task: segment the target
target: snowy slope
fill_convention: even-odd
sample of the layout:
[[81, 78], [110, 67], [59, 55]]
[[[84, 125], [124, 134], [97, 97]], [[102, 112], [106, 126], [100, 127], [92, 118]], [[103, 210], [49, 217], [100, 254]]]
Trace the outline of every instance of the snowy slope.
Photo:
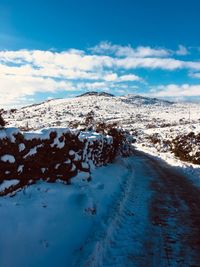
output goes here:
[[200, 104], [178, 103], [173, 103], [166, 101], [138, 96], [129, 95], [124, 97], [114, 97], [107, 95], [87, 95], [87, 94], [80, 97], [51, 100], [43, 103], [22, 108], [14, 112], [8, 112], [4, 114], [4, 118], [8, 122], [10, 126], [32, 129], [38, 129], [46, 127], [58, 126], [67, 127], [73, 122], [83, 123], [88, 113], [93, 112], [96, 121], [116, 122], [120, 125], [128, 129], [143, 129], [143, 130], [156, 128], [167, 126], [188, 125], [192, 124], [199, 125], [200, 121]]
[[[43, 103], [25, 107], [15, 111], [6, 111], [3, 115], [9, 126], [19, 127], [23, 130], [37, 130], [46, 127], [67, 127], [84, 129], [87, 115], [94, 117], [93, 124], [100, 122], [115, 123], [119, 126], [131, 131], [140, 146], [154, 151], [154, 148], [160, 152], [164, 153], [169, 151], [169, 147], [164, 145], [165, 141], [170, 141], [180, 135], [186, 135], [191, 132], [198, 134], [200, 131], [200, 103], [181, 103], [171, 102], [154, 98], [150, 98], [136, 95], [130, 95], [118, 97], [105, 93], [90, 92], [77, 97], [71, 98], [50, 100]], [[161, 140], [159, 145], [152, 144], [150, 141], [151, 136], [156, 134]]]

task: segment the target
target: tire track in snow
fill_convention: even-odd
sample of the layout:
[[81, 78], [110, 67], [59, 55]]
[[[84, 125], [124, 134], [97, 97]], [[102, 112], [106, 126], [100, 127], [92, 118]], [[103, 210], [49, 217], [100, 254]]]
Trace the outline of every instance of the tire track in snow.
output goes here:
[[[136, 157], [131, 157], [133, 158], [126, 159], [128, 172], [127, 171], [125, 182], [121, 190], [121, 195], [117, 200], [117, 202], [110, 212], [110, 216], [107, 217], [99, 232], [93, 238], [93, 243], [91, 252], [83, 261], [75, 266], [93, 267], [114, 266], [118, 267], [125, 266], [146, 266], [147, 260], [152, 261], [153, 259], [151, 247], [153, 246], [149, 240], [149, 235], [152, 231], [149, 222], [148, 205], [151, 194], [149, 189], [150, 179], [147, 178], [148, 174], [145, 169], [143, 160], [136, 159]], [[135, 173], [135, 170], [141, 169], [140, 173]], [[159, 250], [159, 254], [163, 254], [163, 252]], [[149, 253], [149, 257], [145, 256]]]
[[75, 266], [88, 267], [127, 267], [131, 266], [138, 267], [187, 267], [191, 266], [200, 267], [200, 244], [199, 240], [200, 226], [200, 190], [194, 186], [190, 181], [172, 167], [145, 154], [137, 151], [134, 156], [126, 160], [126, 164], [127, 171], [124, 183], [121, 188], [121, 193], [118, 197], [118, 199], [114, 198], [116, 204], [111, 208], [109, 213], [100, 226], [96, 226], [96, 232], [91, 233], [91, 237], [86, 246], [86, 252]]

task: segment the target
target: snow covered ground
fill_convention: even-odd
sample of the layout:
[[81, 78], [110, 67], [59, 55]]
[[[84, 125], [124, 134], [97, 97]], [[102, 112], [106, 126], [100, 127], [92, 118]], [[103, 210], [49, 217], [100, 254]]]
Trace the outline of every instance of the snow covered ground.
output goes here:
[[[30, 106], [14, 111], [5, 111], [3, 115], [9, 126], [19, 127], [23, 130], [37, 130], [46, 127], [51, 127], [56, 126], [76, 128], [84, 128], [87, 116], [94, 117], [93, 124], [101, 122], [112, 123], [116, 123], [120, 126], [131, 131], [136, 140], [138, 145], [142, 148], [147, 149], [156, 155], [159, 153], [161, 157], [165, 158], [164, 152], [169, 152], [169, 146], [157, 144], [152, 144], [149, 139], [150, 136], [157, 134], [162, 141], [168, 140], [170, 141], [180, 135], [185, 135], [191, 132], [198, 134], [200, 131], [200, 103], [174, 103], [157, 99], [131, 95], [120, 97], [116, 97], [92, 94], [68, 99], [62, 99], [52, 100], [39, 104]], [[194, 146], [193, 150], [196, 151]]]
[[3, 115], [9, 126], [34, 129], [40, 129], [46, 127], [61, 126], [66, 127], [77, 122], [80, 124], [84, 122], [88, 113], [92, 112], [93, 115], [96, 121], [117, 122], [122, 126], [129, 129], [141, 129], [141, 130], [162, 128], [169, 125], [170, 127], [182, 125], [182, 128], [189, 127], [192, 125], [199, 127], [200, 123], [200, 105], [192, 103], [173, 103], [157, 100], [150, 98], [145, 98], [137, 96], [114, 97], [90, 95], [86, 96], [64, 99], [51, 100], [40, 104], [26, 107], [12, 112], [8, 111]]
[[80, 255], [87, 238], [93, 230], [93, 226], [98, 225], [107, 214], [108, 210], [116, 201], [120, 197], [122, 185], [125, 181], [128, 172], [125, 161], [119, 159], [116, 163], [94, 170], [92, 174], [92, 181], [86, 182], [80, 175], [73, 179], [72, 185], [68, 186], [60, 183], [49, 184], [44, 182], [39, 182], [19, 192], [12, 198], [8, 196], [0, 199], [0, 212], [1, 216], [0, 225], [1, 230], [0, 239], [0, 266], [5, 267], [47, 267], [53, 267], [57, 266], [61, 267], [72, 266], [73, 262], [77, 255]]
[[[188, 266], [193, 260], [178, 255], [179, 249], [191, 256], [190, 249], [181, 243], [185, 233], [191, 233], [193, 240], [198, 234], [196, 228], [188, 225], [192, 225], [191, 219], [188, 213], [190, 206], [184, 207], [181, 193], [187, 187], [187, 183], [179, 188], [179, 177], [166, 165], [163, 170], [161, 161], [154, 161], [144, 156], [137, 156], [137, 151], [135, 156], [127, 159], [119, 159], [113, 164], [92, 170], [92, 181], [87, 182], [82, 173], [72, 180], [72, 184], [67, 186], [61, 183], [48, 184], [44, 182], [39, 182], [18, 192], [14, 197], [0, 197], [0, 210], [1, 214], [0, 227], [2, 229], [0, 237], [0, 266], [7, 267], [19, 267], [90, 266], [96, 267], [111, 266]], [[148, 138], [155, 134], [159, 135], [161, 140], [172, 140], [178, 136], [193, 132], [197, 135], [200, 131], [200, 104], [184, 103], [173, 103], [147, 98], [132, 96], [120, 97], [87, 95], [78, 98], [52, 100], [39, 104], [12, 111], [5, 111], [3, 115], [9, 126], [18, 127], [24, 130], [39, 130], [45, 127], [72, 127], [84, 128], [88, 114], [94, 118], [93, 123], [103, 122], [110, 123], [116, 123], [120, 126], [131, 131], [136, 140], [135, 146], [137, 150], [146, 152], [166, 161], [184, 171], [200, 187], [200, 166], [182, 161], [176, 157], [165, 145], [153, 144]], [[157, 177], [157, 183], [164, 183], [171, 175], [175, 177], [175, 187], [180, 195], [178, 200], [182, 218], [188, 222], [187, 231], [182, 233], [175, 205], [177, 200], [171, 192], [170, 198], [173, 204], [170, 211], [166, 229], [153, 227], [149, 215], [149, 205], [152, 194], [150, 184], [151, 180]], [[193, 194], [196, 199], [200, 193], [191, 188], [187, 195], [187, 204], [194, 203]], [[177, 219], [176, 226], [177, 236], [171, 241], [165, 241], [169, 236], [173, 235], [173, 221]], [[173, 251], [172, 259], [169, 259], [165, 248], [165, 244]], [[200, 214], [192, 204], [193, 211], [198, 218]], [[169, 182], [170, 190], [173, 191], [173, 178]], [[160, 204], [161, 195], [159, 195], [156, 203]], [[193, 259], [196, 263], [196, 253]], [[1, 188], [8, 185], [1, 184]], [[185, 261], [183, 265], [178, 264]], [[158, 246], [164, 244], [162, 248]]]
[[72, 185], [68, 186], [60, 183], [49, 184], [41, 182], [26, 188], [13, 197], [4, 197], [0, 199], [1, 218], [0, 223], [1, 230], [0, 241], [0, 266], [7, 267], [47, 267], [67, 267], [102, 267], [111, 266], [115, 267], [148, 266], [162, 267], [167, 266], [196, 266], [199, 261], [199, 222], [200, 214], [198, 206], [191, 203], [200, 203], [199, 191], [186, 180], [167, 165], [138, 152], [132, 157], [118, 160], [113, 164], [93, 170], [91, 182], [87, 182], [78, 176], [74, 179]]

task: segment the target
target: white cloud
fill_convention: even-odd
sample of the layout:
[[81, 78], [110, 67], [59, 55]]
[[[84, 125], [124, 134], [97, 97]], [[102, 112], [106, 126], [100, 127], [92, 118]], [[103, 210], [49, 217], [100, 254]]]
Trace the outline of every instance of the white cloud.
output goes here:
[[106, 74], [104, 77], [104, 80], [107, 81], [114, 81], [118, 80], [118, 75], [115, 73], [108, 73], [110, 74]]
[[119, 82], [123, 82], [138, 81], [142, 81], [142, 80], [139, 76], [132, 74], [123, 75], [119, 76], [115, 73], [109, 73], [111, 74], [107, 74], [104, 76], [104, 80], [106, 81]]
[[171, 58], [123, 58], [121, 59], [116, 59], [115, 63], [117, 67], [127, 69], [134, 69], [139, 68], [154, 69], [173, 70], [184, 68], [186, 68], [185, 62]]
[[167, 85], [161, 85], [156, 87], [152, 89], [150, 94], [149, 95], [157, 97], [187, 97], [196, 96], [200, 96], [200, 84], [198, 85], [192, 85], [186, 84], [178, 85], [174, 84], [171, 84]]
[[190, 54], [189, 53], [189, 52], [185, 46], [181, 45], [179, 45], [178, 50], [177, 49], [176, 54], [182, 56]]
[[18, 101], [23, 97], [29, 96], [33, 95], [38, 92], [55, 92], [61, 90], [74, 90], [74, 89], [73, 85], [69, 82], [60, 81], [56, 81], [50, 78], [34, 77], [29, 76], [11, 75], [0, 74], [0, 90], [1, 96], [0, 101], [0, 105], [5, 106], [9, 105], [14, 104]]
[[[113, 45], [107, 42], [103, 42], [92, 49], [92, 54], [85, 51], [72, 49], [60, 52], [50, 51], [34, 50], [0, 51], [0, 90], [1, 96], [0, 104], [5, 105], [14, 103], [22, 98], [42, 92], [55, 92], [59, 90], [67, 91], [76, 90], [92, 90], [99, 89], [106, 90], [113, 89], [132, 88], [138, 82], [144, 82], [142, 78], [132, 73], [133, 70], [142, 68], [150, 70], [157, 69], [172, 71], [179, 69], [188, 69], [192, 77], [199, 78], [200, 65], [200, 61], [189, 61], [179, 60], [172, 57], [173, 53], [167, 49], [159, 48], [153, 48], [146, 46], [141, 46], [134, 48], [127, 46]], [[186, 54], [187, 50], [184, 46], [179, 46], [179, 50], [176, 53], [180, 55]], [[160, 93], [164, 94], [164, 88]]]
[[200, 72], [190, 72], [189, 75], [191, 78], [196, 78], [200, 79]]
[[152, 48], [148, 46], [139, 46], [135, 48], [134, 48], [129, 45], [128, 46], [114, 45], [109, 42], [101, 42], [101, 43], [94, 47], [89, 49], [94, 53], [101, 54], [113, 54], [119, 57], [165, 57], [170, 55], [170, 51], [166, 49], [160, 48]]
[[123, 75], [118, 78], [119, 83], [120, 82], [129, 81], [141, 81], [142, 80], [139, 76], [132, 74], [126, 74], [128, 75]]
[[0, 61], [4, 63], [8, 63], [23, 64], [31, 64], [38, 68], [53, 68], [57, 67], [67, 69], [79, 70], [86, 71], [90, 71], [95, 69], [99, 69], [103, 67], [112, 67], [113, 63], [113, 59], [107, 56], [89, 55], [84, 54], [80, 51], [79, 53], [73, 50], [61, 52], [60, 53], [56, 52], [49, 51], [35, 50], [27, 51], [29, 50], [21, 50], [17, 51], [0, 51]]
[[135, 47], [135, 48], [130, 45], [125, 46], [119, 45], [115, 45], [109, 42], [105, 41], [101, 42], [97, 45], [89, 49], [94, 53], [97, 54], [112, 54], [119, 57], [141, 57], [139, 58], [148, 57], [168, 57], [173, 55], [173, 54], [181, 56], [188, 55], [189, 53], [188, 49], [184, 46], [183, 45], [179, 45], [177, 50], [175, 51], [168, 49], [159, 47], [155, 47], [153, 48], [149, 46], [139, 46]]
[[108, 90], [109, 88], [108, 84], [109, 86], [109, 84], [105, 82], [92, 82], [94, 83], [86, 82], [80, 82], [82, 83], [78, 83], [76, 86], [78, 90], [86, 90], [90, 91], [102, 89], [103, 90]]

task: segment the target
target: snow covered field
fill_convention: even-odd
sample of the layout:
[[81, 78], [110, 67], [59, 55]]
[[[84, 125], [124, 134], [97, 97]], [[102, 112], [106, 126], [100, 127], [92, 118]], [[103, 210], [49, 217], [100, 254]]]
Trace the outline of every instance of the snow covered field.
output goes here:
[[[128, 158], [118, 158], [116, 162], [103, 167], [92, 169], [92, 179], [89, 183], [83, 173], [79, 173], [72, 181], [71, 186], [60, 183], [50, 184], [40, 181], [33, 185], [26, 187], [12, 197], [7, 196], [0, 198], [0, 209], [1, 215], [0, 226], [2, 230], [0, 237], [0, 266], [7, 267], [22, 267], [88, 266], [92, 267], [115, 266], [188, 266], [199, 261], [195, 251], [190, 252], [190, 248], [182, 240], [185, 235], [195, 243], [195, 250], [199, 251], [198, 243], [195, 238], [199, 233], [194, 221], [187, 212], [191, 208], [194, 216], [198, 219], [200, 214], [193, 204], [199, 194], [198, 190], [192, 187], [188, 189], [184, 207], [182, 193], [187, 187], [187, 182], [183, 179], [184, 183], [179, 187], [180, 176], [170, 169], [171, 164], [185, 172], [200, 187], [200, 165], [194, 164], [180, 160], [170, 149], [165, 140], [172, 142], [177, 136], [186, 135], [192, 132], [197, 136], [200, 132], [200, 103], [175, 103], [137, 96], [114, 97], [105, 95], [99, 96], [94, 94], [68, 99], [51, 100], [38, 105], [34, 105], [16, 110], [4, 111], [3, 116], [10, 127], [17, 127], [22, 130], [39, 131], [45, 127], [69, 127], [83, 129], [103, 122], [117, 125], [130, 131], [136, 141], [134, 145], [138, 151], [144, 151], [168, 162], [170, 165], [163, 165], [162, 161], [153, 160], [139, 152], [135, 152], [135, 156]], [[162, 200], [162, 194], [157, 196], [157, 190], [152, 189], [151, 182], [155, 179], [155, 183], [162, 184], [163, 195], [170, 187], [170, 205], [166, 204], [169, 215], [167, 219], [164, 214], [153, 214], [168, 226], [164, 229], [159, 224], [154, 227], [154, 219], [149, 217], [150, 206], [155, 201], [159, 211]], [[181, 232], [179, 215], [187, 221], [186, 232]], [[192, 140], [190, 148], [194, 151], [199, 152], [199, 143]], [[193, 259], [181, 257], [182, 252], [193, 255]], [[172, 252], [170, 262], [166, 251], [166, 247]], [[181, 214], [176, 213], [176, 204], [177, 200]], [[178, 191], [178, 198], [174, 197], [173, 188]], [[0, 188], [5, 188], [9, 184], [1, 183]], [[176, 227], [177, 236], [172, 233]], [[169, 184], [164, 184], [170, 176]], [[155, 135], [159, 142], [154, 142]], [[5, 160], [13, 160], [6, 156]]]
[[[192, 132], [196, 134], [200, 133], [200, 103], [172, 102], [139, 96], [131, 95], [120, 97], [115, 97], [104, 94], [89, 93], [79, 97], [64, 99], [50, 100], [43, 103], [5, 112], [3, 115], [9, 126], [19, 127], [23, 130], [37, 130], [46, 127], [67, 127], [84, 129], [87, 116], [93, 117], [93, 124], [101, 122], [111, 123], [115, 123], [119, 126], [131, 131], [136, 140], [136, 146], [143, 150], [167, 160], [170, 164], [186, 166], [191, 165], [191, 171], [198, 175], [198, 166], [180, 160], [172, 153], [169, 145], [166, 145], [166, 141], [170, 142], [178, 136], [186, 135]], [[195, 145], [191, 140], [191, 150], [190, 154], [199, 153], [200, 145]], [[154, 134], [159, 138], [159, 143], [152, 143], [150, 139]]]
[[[169, 152], [169, 148], [162, 142], [166, 140], [170, 141], [180, 135], [186, 135], [191, 132], [198, 134], [200, 131], [200, 103], [174, 103], [167, 101], [152, 98], [148, 98], [139, 96], [129, 95], [122, 97], [115, 97], [108, 95], [98, 95], [94, 93], [75, 98], [51, 100], [37, 105], [30, 106], [14, 111], [9, 111], [4, 113], [4, 119], [8, 122], [8, 126], [13, 126], [21, 128], [23, 130], [36, 130], [45, 127], [49, 127], [58, 126], [85, 129], [85, 122], [87, 117], [93, 118], [92, 124], [102, 122], [111, 123], [115, 123], [119, 126], [131, 131], [140, 147], [148, 148], [153, 153], [155, 150], [162, 155], [164, 152]], [[151, 144], [149, 136], [158, 135], [161, 141], [159, 144]], [[193, 151], [196, 151], [194, 146]]]
[[0, 199], [0, 211], [1, 215], [0, 226], [1, 230], [0, 239], [0, 266], [7, 267], [52, 267], [58, 266], [61, 267], [72, 266], [74, 260], [80, 255], [87, 238], [93, 230], [93, 226], [100, 224], [110, 208], [120, 196], [122, 186], [125, 181], [128, 172], [125, 161], [119, 159], [116, 163], [94, 170], [92, 174], [92, 181], [86, 183], [83, 173], [72, 180], [72, 185], [68, 186], [60, 183], [51, 184], [40, 182], [25, 189], [12, 198], [8, 196]]
[[155, 100], [155, 99], [129, 95], [124, 97], [99, 96], [93, 95], [64, 99], [51, 100], [37, 105], [30, 106], [11, 112], [6, 112], [4, 115], [5, 120], [8, 122], [8, 126], [12, 126], [22, 128], [38, 129], [46, 127], [61, 126], [66, 127], [77, 122], [80, 124], [84, 122], [88, 113], [92, 112], [93, 115], [96, 121], [117, 122], [122, 126], [129, 129], [139, 129], [143, 130], [150, 129], [166, 128], [170, 126], [172, 128], [178, 126], [182, 130], [186, 128], [190, 128], [192, 124], [196, 127], [200, 127], [200, 105], [192, 103], [171, 103], [167, 101]]

